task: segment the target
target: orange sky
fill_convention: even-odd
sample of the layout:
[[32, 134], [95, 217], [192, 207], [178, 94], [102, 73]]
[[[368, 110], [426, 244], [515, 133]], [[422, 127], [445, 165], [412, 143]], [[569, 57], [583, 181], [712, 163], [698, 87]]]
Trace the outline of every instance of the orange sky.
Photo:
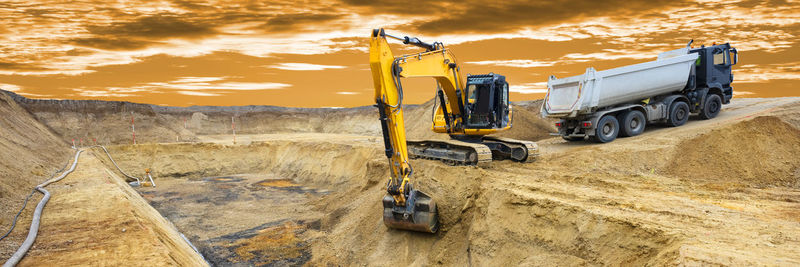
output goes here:
[[[0, 5], [0, 88], [33, 98], [90, 99], [115, 100], [178, 106], [201, 105], [274, 105], [298, 107], [348, 107], [372, 104], [372, 82], [368, 67], [367, 40], [372, 28], [385, 27], [390, 34], [416, 36], [427, 42], [440, 41], [456, 53], [464, 73], [478, 74], [492, 72], [503, 74], [511, 84], [512, 101], [541, 99], [548, 75], [563, 77], [581, 74], [589, 66], [600, 70], [653, 60], [659, 52], [680, 48], [691, 38], [696, 45], [729, 42], [740, 51], [740, 63], [734, 67], [734, 90], [736, 97], [800, 96], [800, 1], [681, 1], [669, 0], [633, 1], [625, 0], [495, 1], [398, 1], [376, 0], [292, 1], [72, 1], [4, 0]], [[435, 86], [432, 79], [404, 81], [407, 103], [420, 103], [433, 97]], [[415, 48], [399, 48], [396, 54], [413, 52]]]

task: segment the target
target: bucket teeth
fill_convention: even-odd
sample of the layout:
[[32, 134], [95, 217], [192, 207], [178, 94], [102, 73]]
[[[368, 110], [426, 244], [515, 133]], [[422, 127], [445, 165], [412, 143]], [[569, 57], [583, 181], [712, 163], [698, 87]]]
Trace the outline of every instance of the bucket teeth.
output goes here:
[[411, 190], [404, 206], [395, 205], [394, 199], [391, 195], [387, 195], [383, 198], [384, 216], [384, 222], [386, 226], [390, 228], [432, 233], [436, 233], [439, 227], [438, 220], [438, 209], [434, 200], [426, 194], [417, 190]]

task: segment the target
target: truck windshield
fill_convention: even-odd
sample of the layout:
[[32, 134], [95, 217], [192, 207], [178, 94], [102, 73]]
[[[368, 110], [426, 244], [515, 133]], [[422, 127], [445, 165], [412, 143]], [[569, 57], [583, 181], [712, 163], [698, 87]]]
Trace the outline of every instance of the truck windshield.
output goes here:
[[724, 50], [715, 51], [715, 52], [713, 56], [713, 63], [716, 65], [723, 65], [727, 64], [726, 52], [725, 54], [724, 51]]

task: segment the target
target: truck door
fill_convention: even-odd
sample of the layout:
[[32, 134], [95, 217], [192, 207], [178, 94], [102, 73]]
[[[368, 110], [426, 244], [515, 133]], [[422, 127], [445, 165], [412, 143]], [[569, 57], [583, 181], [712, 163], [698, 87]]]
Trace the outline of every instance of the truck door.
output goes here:
[[711, 69], [710, 78], [708, 81], [710, 83], [716, 82], [722, 84], [723, 87], [729, 87], [731, 82], [731, 70], [732, 66], [730, 53], [729, 48], [721, 46], [712, 49], [712, 55], [713, 65]]

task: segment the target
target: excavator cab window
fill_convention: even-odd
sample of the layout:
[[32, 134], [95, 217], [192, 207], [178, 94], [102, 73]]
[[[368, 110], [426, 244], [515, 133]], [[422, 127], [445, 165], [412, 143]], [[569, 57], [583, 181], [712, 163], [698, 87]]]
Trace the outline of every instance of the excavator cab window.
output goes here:
[[509, 107], [509, 86], [507, 82], [503, 82], [502, 89], [500, 93], [501, 103], [500, 108], [501, 120], [502, 118], [501, 123], [498, 128], [505, 127], [508, 125], [509, 121], [509, 117], [508, 115], [510, 110]]
[[477, 91], [476, 88], [477, 88], [475, 84], [471, 84], [467, 86], [467, 91], [472, 93], [470, 93], [467, 103], [471, 104], [475, 103], [477, 95], [476, 97], [476, 93]]
[[467, 127], [488, 129], [505, 127], [508, 122], [508, 85], [505, 81], [503, 76], [495, 74], [489, 74], [485, 75], [468, 75], [466, 93], [468, 97], [465, 106], [465, 115]]

